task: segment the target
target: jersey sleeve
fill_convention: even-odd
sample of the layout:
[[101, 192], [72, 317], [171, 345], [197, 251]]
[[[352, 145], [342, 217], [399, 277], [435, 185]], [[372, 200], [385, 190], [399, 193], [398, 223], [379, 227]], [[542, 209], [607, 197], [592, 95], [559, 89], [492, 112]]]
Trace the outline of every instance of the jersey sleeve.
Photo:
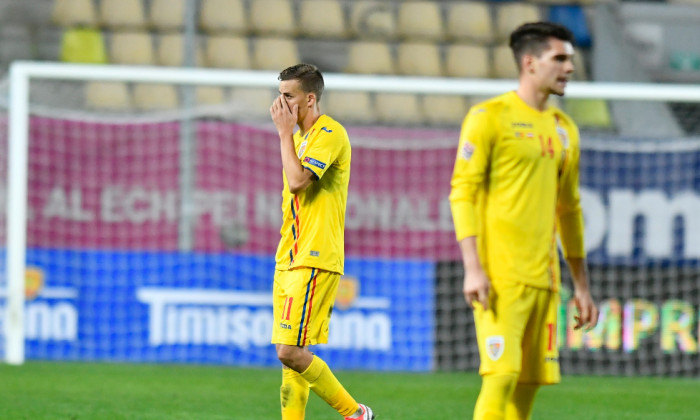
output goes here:
[[476, 236], [478, 229], [478, 223], [475, 210], [477, 195], [486, 180], [493, 143], [495, 139], [496, 132], [492, 117], [486, 109], [477, 106], [471, 110], [465, 119], [462, 127], [451, 184], [450, 203], [457, 241], [472, 236]]
[[580, 203], [579, 180], [579, 162], [580, 158], [579, 139], [578, 129], [574, 126], [570, 131], [571, 140], [571, 146], [569, 152], [569, 160], [562, 174], [557, 206], [557, 213], [560, 239], [565, 257], [581, 258], [585, 258], [583, 211]]
[[330, 128], [323, 127], [318, 135], [311, 141], [301, 159], [302, 166], [313, 173], [317, 180], [321, 179], [326, 171], [330, 166], [338, 157], [344, 144], [343, 136], [346, 136], [345, 131], [338, 127]]

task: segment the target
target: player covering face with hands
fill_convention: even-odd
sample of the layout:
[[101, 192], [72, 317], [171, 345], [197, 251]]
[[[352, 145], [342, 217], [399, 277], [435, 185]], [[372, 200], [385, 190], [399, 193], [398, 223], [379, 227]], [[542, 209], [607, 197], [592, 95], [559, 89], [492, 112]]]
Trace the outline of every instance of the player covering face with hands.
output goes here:
[[560, 278], [557, 236], [573, 278], [575, 304], [578, 311], [574, 328], [591, 329], [597, 324], [598, 310], [591, 297], [585, 260], [582, 213], [579, 192], [579, 131], [571, 118], [560, 110], [546, 105], [550, 94], [562, 96], [573, 70], [573, 36], [567, 28], [547, 21], [521, 25], [510, 35], [510, 44], [519, 72], [519, 88], [472, 107], [463, 122], [451, 186], [450, 203], [465, 270], [463, 292], [468, 305], [473, 308], [480, 359], [481, 388], [474, 411], [474, 420], [524, 420], [530, 418], [536, 392], [541, 385], [559, 383], [560, 377], [556, 337]]
[[351, 148], [347, 133], [343, 126], [320, 111], [319, 104], [324, 88], [323, 76], [314, 65], [300, 64], [284, 69], [280, 74], [279, 94], [270, 108], [270, 114], [279, 134], [283, 176], [281, 239], [278, 246], [273, 288], [274, 318], [272, 340], [283, 367], [280, 392], [282, 420], [303, 420], [310, 389], [347, 419], [369, 420], [374, 418], [372, 410], [363, 404], [358, 404], [337, 379], [324, 361], [311, 352], [307, 346], [327, 343], [329, 323], [338, 286], [344, 267], [344, 225], [351, 160]]

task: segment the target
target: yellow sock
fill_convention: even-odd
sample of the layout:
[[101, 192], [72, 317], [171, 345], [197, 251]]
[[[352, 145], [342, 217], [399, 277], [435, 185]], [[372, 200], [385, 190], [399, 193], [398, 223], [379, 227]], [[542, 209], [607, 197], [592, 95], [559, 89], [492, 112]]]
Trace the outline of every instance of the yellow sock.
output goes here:
[[305, 414], [305, 408], [308, 400], [309, 390], [309, 383], [297, 372], [291, 369], [282, 368], [282, 384], [280, 389], [280, 393], [282, 420], [304, 420]]
[[539, 389], [539, 385], [531, 384], [517, 384], [510, 400], [506, 408], [506, 420], [530, 420], [534, 401], [537, 390]]
[[500, 374], [484, 375], [482, 379], [482, 386], [475, 407], [473, 420], [501, 420], [505, 419], [505, 414], [506, 406], [515, 388], [519, 374], [517, 373], [510, 373], [508, 374]]
[[320, 397], [343, 416], [348, 416], [356, 412], [359, 406], [356, 402], [339, 382], [325, 362], [315, 355], [310, 365], [301, 375], [309, 384], [311, 389]]

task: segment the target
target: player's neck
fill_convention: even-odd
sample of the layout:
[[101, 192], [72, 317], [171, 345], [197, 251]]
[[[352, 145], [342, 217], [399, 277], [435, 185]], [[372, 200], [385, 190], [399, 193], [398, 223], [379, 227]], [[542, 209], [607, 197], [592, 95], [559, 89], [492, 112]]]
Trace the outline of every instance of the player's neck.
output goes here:
[[531, 83], [526, 83], [521, 80], [516, 93], [528, 106], [539, 111], [543, 111], [547, 108], [547, 104], [549, 93], [544, 92]]
[[319, 108], [314, 107], [309, 110], [304, 118], [298, 125], [300, 132], [302, 136], [306, 135], [311, 128], [316, 122], [320, 118], [321, 114]]

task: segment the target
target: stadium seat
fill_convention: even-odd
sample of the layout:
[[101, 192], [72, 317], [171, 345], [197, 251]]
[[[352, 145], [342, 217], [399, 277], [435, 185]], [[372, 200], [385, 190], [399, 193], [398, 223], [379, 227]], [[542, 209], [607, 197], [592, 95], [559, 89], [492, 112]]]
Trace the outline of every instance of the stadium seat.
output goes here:
[[121, 29], [125, 28], [142, 29], [146, 27], [146, 23], [143, 0], [100, 0], [100, 21], [102, 25], [112, 29]]
[[63, 33], [61, 43], [61, 50], [60, 55], [61, 61], [77, 63], [104, 64], [108, 62], [105, 44], [102, 34], [98, 29], [82, 27], [67, 28]]
[[226, 102], [226, 95], [224, 87], [214, 86], [198, 86], [196, 89], [196, 103], [202, 105], [215, 105], [222, 104]]
[[495, 37], [494, 33], [493, 20], [487, 3], [481, 2], [468, 1], [466, 2], [453, 2], [449, 3], [447, 17], [447, 38], [452, 41], [470, 41], [487, 44], [492, 43]]
[[348, 122], [362, 124], [371, 124], [376, 122], [377, 116], [372, 105], [372, 98], [368, 92], [351, 92], [336, 91], [324, 93], [322, 98], [321, 105], [322, 110], [332, 117], [338, 120], [342, 123]]
[[413, 1], [409, 2], [401, 2], [398, 11], [398, 36], [405, 39], [419, 39], [436, 41], [440, 41], [444, 39], [443, 21], [440, 3], [428, 1]]
[[87, 82], [84, 87], [85, 105], [87, 108], [104, 110], [129, 110], [132, 106], [131, 96], [127, 84], [122, 82]]
[[300, 4], [300, 34], [307, 37], [316, 38], [346, 38], [349, 34], [345, 17], [342, 5], [338, 0], [303, 0]]
[[519, 74], [512, 51], [508, 45], [499, 45], [493, 48], [493, 75], [495, 78], [508, 79], [518, 79]]
[[111, 36], [109, 57], [111, 63], [117, 64], [140, 65], [153, 65], [155, 61], [153, 46], [151, 37], [148, 32], [113, 32]]
[[208, 36], [206, 43], [206, 60], [207, 66], [218, 68], [243, 69], [248, 69], [252, 68], [252, 61], [247, 38], [231, 35], [227, 36]]
[[389, 44], [383, 42], [365, 41], [358, 41], [350, 44], [348, 54], [348, 62], [345, 71], [350, 73], [371, 74], [395, 74], [396, 72], [394, 61]]
[[421, 103], [426, 122], [433, 125], [460, 125], [467, 113], [467, 101], [463, 96], [449, 95], [427, 95], [422, 98]]
[[248, 17], [243, 0], [202, 0], [200, 11], [200, 26], [204, 31], [212, 33], [222, 32], [243, 34], [248, 33], [249, 29]]
[[56, 25], [65, 27], [78, 26], [88, 26], [93, 27], [97, 26], [97, 14], [92, 0], [54, 0], [53, 5], [51, 20]]
[[611, 115], [606, 101], [602, 99], [575, 99], [565, 98], [564, 110], [569, 114], [580, 127], [603, 129], [610, 129], [613, 127]]
[[237, 87], [232, 89], [231, 98], [231, 112], [238, 118], [249, 118], [270, 121], [270, 114], [269, 110], [276, 96], [272, 90], [267, 88], [257, 88]]
[[499, 3], [496, 7], [496, 37], [498, 42], [507, 42], [512, 31], [523, 23], [530, 22], [540, 21], [541, 19], [539, 10], [536, 5], [519, 2], [511, 3]]
[[396, 17], [393, 2], [385, 2], [369, 0], [358, 0], [353, 2], [350, 20], [352, 35], [361, 38], [369, 38], [385, 40], [390, 40], [395, 38], [397, 33], [397, 28]]
[[144, 84], [140, 83], [133, 86], [133, 104], [135, 108], [143, 110], [164, 110], [177, 108], [179, 104], [177, 91], [175, 86], [167, 84]]
[[458, 44], [452, 44], [447, 47], [446, 52], [446, 60], [445, 72], [448, 77], [475, 78], [490, 78], [492, 75], [491, 57], [488, 48], [480, 45]]
[[181, 30], [184, 26], [185, 2], [187, 0], [151, 0], [149, 14], [149, 21], [152, 27], [159, 31], [164, 31]]
[[570, 29], [574, 36], [575, 40], [575, 44], [579, 47], [587, 48], [592, 45], [591, 34], [589, 30], [586, 17], [585, 12], [582, 6], [573, 4], [569, 5], [560, 5], [549, 5], [549, 21], [561, 24]]
[[292, 6], [291, 0], [256, 0], [251, 3], [251, 9], [250, 20], [253, 32], [262, 36], [296, 36], [298, 32], [294, 10]]
[[400, 93], [377, 93], [375, 96], [375, 108], [379, 123], [391, 125], [415, 125], [423, 123], [423, 116], [417, 95]]
[[440, 51], [437, 44], [422, 42], [406, 42], [398, 45], [397, 50], [397, 55], [398, 73], [404, 75], [441, 77], [443, 73]]
[[294, 40], [279, 38], [259, 38], [254, 41], [253, 64], [253, 68], [261, 70], [271, 70], [280, 71], [290, 66], [297, 64], [301, 62], [297, 44]]
[[[157, 36], [158, 44], [156, 54], [156, 64], [164, 66], [182, 66], [185, 64], [184, 55], [184, 36], [180, 33], [170, 33]], [[204, 62], [202, 52], [196, 38], [195, 43], [195, 66], [201, 66]]]

